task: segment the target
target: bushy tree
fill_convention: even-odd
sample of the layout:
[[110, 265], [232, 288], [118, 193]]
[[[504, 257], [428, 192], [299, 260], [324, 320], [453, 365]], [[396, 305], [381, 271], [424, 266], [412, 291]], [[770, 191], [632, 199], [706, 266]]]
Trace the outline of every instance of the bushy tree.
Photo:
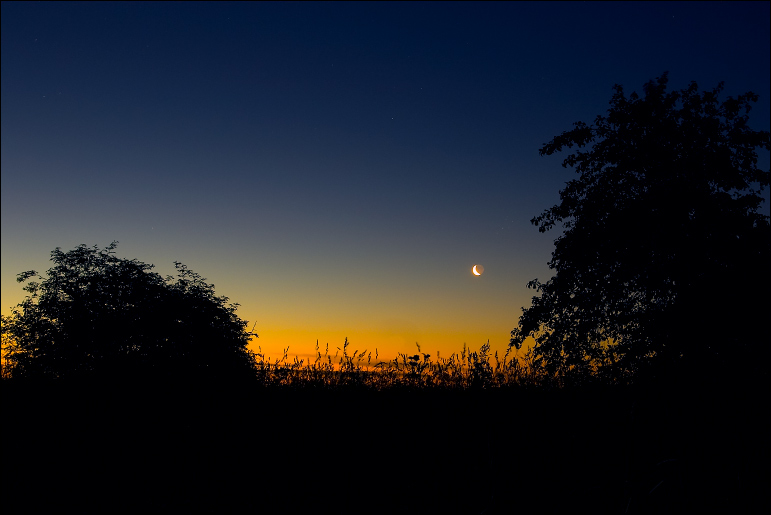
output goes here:
[[769, 186], [769, 171], [757, 168], [757, 148], [769, 149], [769, 132], [752, 130], [748, 125], [748, 112], [758, 96], [750, 92], [721, 102], [722, 82], [713, 90], [700, 93], [695, 82], [680, 91], [666, 92], [667, 74], [645, 84], [643, 98], [634, 93], [626, 97], [620, 84], [615, 86], [607, 116], [598, 116], [592, 125], [580, 122], [542, 147], [539, 154], [548, 155], [576, 145], [580, 150], [567, 156], [561, 166], [574, 168], [580, 177], [570, 181], [560, 193], [561, 202], [530, 221], [543, 233], [561, 223], [565, 231], [557, 239], [549, 266], [556, 274], [545, 283], [533, 279], [527, 286], [540, 293], [524, 311], [511, 335], [511, 345], [519, 348], [528, 337], [534, 337], [537, 362], [552, 373], [600, 372], [619, 377], [683, 368], [740, 368], [766, 360], [769, 341], [771, 234], [768, 217], [758, 212], [763, 188]]
[[24, 288], [28, 295], [3, 322], [2, 330], [7, 362], [13, 377], [50, 377], [131, 376], [139, 378], [149, 375], [157, 377], [183, 375], [202, 378], [227, 377], [253, 372], [254, 357], [247, 348], [251, 334], [246, 329], [246, 323], [235, 314], [237, 304], [229, 304], [227, 298], [215, 296], [213, 286], [180, 263], [175, 262], [177, 276], [164, 278], [151, 271], [154, 266], [135, 260], [122, 259], [115, 256], [116, 241], [104, 249], [82, 245], [66, 253], [57, 247], [50, 255], [54, 265], [43, 279], [34, 270], [18, 274], [18, 282], [28, 282]]

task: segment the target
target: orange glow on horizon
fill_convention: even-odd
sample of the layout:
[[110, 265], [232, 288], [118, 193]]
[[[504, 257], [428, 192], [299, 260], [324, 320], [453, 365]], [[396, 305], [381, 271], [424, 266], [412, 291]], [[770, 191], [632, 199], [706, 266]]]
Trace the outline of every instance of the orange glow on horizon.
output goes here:
[[468, 351], [476, 351], [489, 340], [492, 354], [497, 351], [501, 359], [506, 352], [509, 341], [509, 332], [492, 336], [488, 333], [473, 333], [431, 332], [421, 331], [418, 335], [396, 332], [359, 330], [355, 331], [321, 331], [286, 329], [268, 329], [257, 331], [259, 338], [253, 338], [249, 346], [250, 350], [261, 353], [268, 360], [274, 362], [286, 353], [288, 363], [297, 358], [307, 364], [314, 362], [317, 356], [316, 344], [318, 340], [318, 351], [323, 357], [327, 352], [335, 365], [343, 353], [344, 340], [348, 338], [349, 345], [347, 351], [348, 355], [371, 354], [372, 361], [391, 361], [400, 354], [413, 355], [418, 353], [418, 344], [422, 353], [429, 354], [433, 360], [439, 357], [448, 358], [453, 354], [460, 354], [465, 346]]

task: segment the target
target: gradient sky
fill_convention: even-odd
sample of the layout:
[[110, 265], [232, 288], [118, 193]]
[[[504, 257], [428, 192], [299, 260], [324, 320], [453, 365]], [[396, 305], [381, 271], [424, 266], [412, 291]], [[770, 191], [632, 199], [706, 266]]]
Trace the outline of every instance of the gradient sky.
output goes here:
[[[217, 293], [241, 304], [238, 314], [256, 327], [262, 349], [272, 355], [313, 353], [316, 341], [334, 351], [347, 335], [354, 349], [378, 349], [381, 359], [418, 350], [447, 357], [465, 344], [475, 349], [489, 339], [493, 349], [503, 352], [523, 307], [531, 304], [527, 281], [551, 277], [547, 266], [557, 233], [540, 234], [528, 220], [559, 201], [558, 192], [574, 173], [560, 167], [564, 155], [539, 158], [539, 147], [580, 120], [589, 122], [606, 111], [615, 82], [630, 93], [668, 69], [671, 89], [683, 88], [694, 79], [702, 91], [726, 81], [725, 96], [752, 91], [762, 95], [751, 116], [752, 128], [770, 130], [769, 2], [599, 3], [403, 3], [64, 3], [2, 2], [2, 314], [25, 297], [14, 276], [27, 269], [48, 270], [51, 249], [119, 242], [118, 256], [152, 263], [165, 276], [179, 260], [214, 284]], [[486, 266], [482, 277], [470, 274], [474, 263]]]

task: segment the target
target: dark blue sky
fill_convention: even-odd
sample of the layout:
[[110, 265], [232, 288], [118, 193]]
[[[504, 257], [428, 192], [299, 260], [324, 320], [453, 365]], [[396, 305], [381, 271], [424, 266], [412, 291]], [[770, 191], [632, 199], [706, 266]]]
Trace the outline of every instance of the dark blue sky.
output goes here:
[[[174, 259], [183, 262], [215, 284], [217, 292], [241, 303], [240, 316], [256, 323], [262, 347], [273, 352], [286, 346], [301, 354], [311, 351], [317, 339], [334, 347], [347, 335], [357, 348], [383, 348], [388, 355], [413, 350], [417, 340], [430, 352], [459, 350], [464, 342], [475, 348], [488, 339], [500, 350], [532, 293], [524, 287], [531, 278], [550, 276], [547, 266], [555, 234], [540, 235], [528, 220], [558, 201], [558, 191], [573, 173], [560, 167], [562, 156], [538, 157], [538, 148], [579, 120], [589, 122], [606, 110], [615, 82], [631, 92], [668, 69], [671, 89], [683, 88], [694, 79], [705, 90], [725, 80], [727, 96], [752, 91], [762, 95], [750, 118], [753, 128], [769, 130], [769, 2], [719, 2], [309, 3], [68, 3], [2, 2], [2, 312], [24, 298], [14, 275], [30, 268], [46, 270], [51, 249], [119, 242], [119, 255], [156, 264], [161, 273], [170, 273]], [[484, 277], [472, 278], [469, 268], [476, 262], [486, 265]]]

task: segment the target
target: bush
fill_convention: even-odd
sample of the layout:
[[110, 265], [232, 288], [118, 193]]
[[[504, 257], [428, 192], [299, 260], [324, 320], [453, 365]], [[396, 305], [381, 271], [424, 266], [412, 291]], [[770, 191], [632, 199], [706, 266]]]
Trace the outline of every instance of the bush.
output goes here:
[[19, 274], [17, 280], [22, 283], [36, 277], [42, 282], [29, 281], [23, 289], [30, 294], [13, 311], [11, 316], [3, 318], [2, 329], [5, 364], [4, 376], [33, 378], [136, 377], [166, 377], [184, 375], [200, 378], [236, 377], [254, 372], [254, 356], [246, 347], [252, 334], [245, 329], [247, 323], [234, 314], [238, 305], [228, 303], [228, 298], [215, 296], [213, 286], [181, 263], [175, 262], [177, 275], [164, 278], [151, 271], [154, 265], [115, 257], [116, 241], [104, 249], [82, 245], [66, 253], [57, 247], [50, 255], [54, 265], [43, 279], [34, 270]]

